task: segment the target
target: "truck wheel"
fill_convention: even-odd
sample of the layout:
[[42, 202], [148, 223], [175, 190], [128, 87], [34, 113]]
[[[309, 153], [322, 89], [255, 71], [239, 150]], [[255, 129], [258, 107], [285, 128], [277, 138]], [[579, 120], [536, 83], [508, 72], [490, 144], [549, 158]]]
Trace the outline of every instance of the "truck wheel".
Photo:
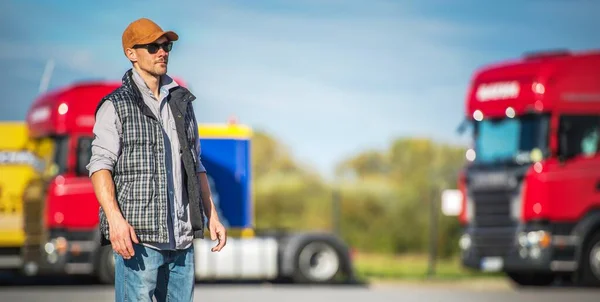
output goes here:
[[514, 273], [510, 272], [506, 274], [516, 285], [521, 286], [546, 286], [550, 285], [554, 282], [555, 278], [554, 274], [534, 273]]
[[295, 268], [293, 278], [295, 282], [302, 283], [331, 283], [340, 271], [342, 266], [342, 262], [339, 253], [333, 245], [330, 242], [320, 241], [308, 241], [299, 248], [295, 256]]
[[590, 239], [588, 242], [584, 243], [584, 248], [581, 255], [581, 281], [582, 285], [589, 286], [600, 286], [600, 232], [596, 232]]
[[98, 263], [97, 271], [98, 273], [98, 277], [102, 283], [109, 284], [114, 284], [115, 274], [115, 266], [113, 253], [111, 245], [106, 246], [101, 246], [100, 249]]

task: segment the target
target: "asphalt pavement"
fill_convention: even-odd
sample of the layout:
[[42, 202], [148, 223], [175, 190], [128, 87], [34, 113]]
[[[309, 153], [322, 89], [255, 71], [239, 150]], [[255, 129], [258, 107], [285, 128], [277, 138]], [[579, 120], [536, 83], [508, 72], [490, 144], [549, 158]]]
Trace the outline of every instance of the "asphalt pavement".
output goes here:
[[[600, 289], [570, 288], [546, 288], [516, 289], [509, 286], [494, 286], [483, 285], [474, 287], [455, 284], [385, 284], [381, 285], [373, 284], [366, 286], [312, 286], [259, 284], [202, 284], [195, 286], [195, 301], [208, 301], [231, 302], [250, 301], [273, 302], [312, 302], [341, 300], [345, 302], [373, 302], [388, 301], [392, 302], [407, 301], [427, 301], [460, 302], [471, 301], [500, 302], [543, 302], [600, 301]], [[80, 301], [92, 302], [101, 301], [114, 301], [113, 287], [101, 285], [34, 285], [18, 286], [6, 285], [0, 287], [0, 301], [45, 301], [49, 302]]]

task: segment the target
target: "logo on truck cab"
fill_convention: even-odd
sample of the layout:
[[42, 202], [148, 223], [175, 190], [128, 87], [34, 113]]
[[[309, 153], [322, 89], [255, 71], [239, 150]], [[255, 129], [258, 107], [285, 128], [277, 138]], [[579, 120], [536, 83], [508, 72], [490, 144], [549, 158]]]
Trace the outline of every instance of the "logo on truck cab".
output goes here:
[[516, 81], [510, 81], [508, 82], [499, 82], [483, 84], [479, 85], [476, 94], [476, 98], [480, 101], [500, 100], [516, 98], [519, 94], [520, 90], [520, 84]]
[[44, 164], [43, 160], [42, 160], [32, 153], [27, 151], [0, 151], [0, 165], [28, 165], [33, 167], [38, 171], [44, 171]]

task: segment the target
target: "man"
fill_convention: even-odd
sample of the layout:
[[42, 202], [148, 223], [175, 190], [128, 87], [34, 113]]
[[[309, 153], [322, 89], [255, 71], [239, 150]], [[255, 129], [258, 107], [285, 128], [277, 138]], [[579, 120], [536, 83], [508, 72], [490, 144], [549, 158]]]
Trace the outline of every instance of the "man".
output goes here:
[[123, 32], [122, 45], [124, 53], [133, 66], [123, 76], [121, 86], [102, 100], [98, 106], [94, 128], [95, 139], [92, 144], [92, 155], [88, 168], [96, 196], [100, 204], [100, 229], [105, 245], [110, 241], [115, 257], [115, 293], [117, 301], [151, 301], [154, 295], [158, 301], [191, 301], [193, 297], [194, 281], [194, 238], [204, 238], [204, 214], [207, 219], [212, 241], [218, 239], [218, 244], [210, 250], [219, 252], [226, 245], [226, 231], [220, 222], [212, 200], [205, 168], [201, 161], [197, 123], [191, 102], [196, 98], [187, 89], [179, 85], [167, 75], [168, 58], [174, 41], [178, 40], [178, 35], [172, 31], [164, 31], [153, 21], [143, 18], [131, 23]]

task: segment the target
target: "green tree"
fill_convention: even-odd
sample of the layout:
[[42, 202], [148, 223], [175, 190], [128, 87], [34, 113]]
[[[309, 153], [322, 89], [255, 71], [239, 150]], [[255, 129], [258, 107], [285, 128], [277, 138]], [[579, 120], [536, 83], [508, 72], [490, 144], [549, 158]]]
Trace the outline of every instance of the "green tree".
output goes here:
[[253, 172], [256, 227], [260, 229], [289, 229], [302, 230], [330, 229], [331, 220], [330, 203], [330, 190], [319, 175], [295, 162], [287, 148], [263, 131], [255, 131], [252, 143]]
[[[406, 252], [426, 252], [429, 243], [430, 211], [431, 201], [439, 208], [441, 190], [455, 187], [457, 175], [464, 162], [464, 147], [441, 144], [424, 138], [401, 138], [393, 141], [387, 150], [368, 150], [339, 162], [335, 174], [344, 181], [338, 181], [333, 185], [328, 184], [313, 170], [296, 161], [289, 150], [273, 137], [262, 131], [256, 131], [252, 143], [256, 228], [262, 229], [332, 230], [332, 191], [339, 190], [341, 198], [340, 228], [343, 239], [350, 245], [364, 251], [399, 253]], [[457, 242], [460, 229], [456, 217], [444, 217], [440, 216], [438, 222], [439, 256], [450, 256], [457, 251]]]
[[[337, 169], [338, 176], [349, 175], [354, 176], [353, 181], [343, 186], [343, 237], [359, 248], [371, 251], [412, 252], [424, 252], [429, 244], [430, 206], [433, 201], [438, 209], [442, 189], [455, 187], [457, 175], [464, 162], [464, 148], [436, 143], [428, 139], [414, 138], [402, 138], [394, 141], [388, 150], [378, 151], [370, 150], [348, 159], [340, 163]], [[458, 223], [455, 217], [442, 217], [438, 223], [440, 250], [441, 256], [448, 256], [455, 252], [458, 232]], [[377, 244], [369, 236], [376, 235]], [[359, 188], [363, 190], [361, 195], [355, 191]]]

